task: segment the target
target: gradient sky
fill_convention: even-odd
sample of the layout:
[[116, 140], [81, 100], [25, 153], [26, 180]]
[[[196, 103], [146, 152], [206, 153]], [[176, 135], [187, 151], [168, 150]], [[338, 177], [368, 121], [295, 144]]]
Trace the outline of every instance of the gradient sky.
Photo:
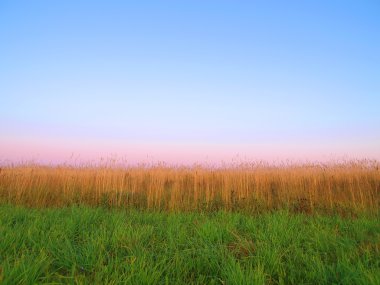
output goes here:
[[131, 161], [159, 160], [180, 163], [242, 159], [295, 159], [320, 160], [343, 157], [380, 159], [380, 1], [110, 1], [0, 1], [0, 161], [35, 160], [53, 162], [75, 159], [83, 160], [109, 156], [123, 157]]

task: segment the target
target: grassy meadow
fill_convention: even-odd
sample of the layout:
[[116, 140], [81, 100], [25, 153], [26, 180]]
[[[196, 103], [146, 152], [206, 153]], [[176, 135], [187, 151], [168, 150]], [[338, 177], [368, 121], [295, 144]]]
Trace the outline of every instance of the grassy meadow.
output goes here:
[[218, 284], [380, 284], [380, 230], [379, 217], [368, 217], [344, 218], [337, 216], [308, 215], [279, 211], [251, 216], [239, 213], [229, 213], [225, 211], [210, 213], [191, 212], [183, 213], [156, 212], [76, 206], [51, 209], [31, 209], [9, 206], [0, 206], [0, 248], [1, 284]]
[[358, 161], [332, 164], [272, 165], [261, 163], [216, 168], [194, 167], [141, 166], [137, 167], [93, 166], [64, 166], [19, 165], [2, 167], [0, 171], [0, 284], [243, 284], [380, 284], [380, 172], [378, 162]]

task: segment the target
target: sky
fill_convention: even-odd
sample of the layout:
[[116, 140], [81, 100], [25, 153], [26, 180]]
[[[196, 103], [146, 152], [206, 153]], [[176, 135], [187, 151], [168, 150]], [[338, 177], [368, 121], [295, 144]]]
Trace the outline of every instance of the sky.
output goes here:
[[317, 160], [369, 158], [380, 160], [380, 1], [193, 1], [6, 1], [0, 1], [0, 162], [36, 161], [52, 163], [79, 161], [96, 161], [102, 158], [118, 157], [132, 163], [161, 161], [180, 164], [229, 162], [235, 160]]

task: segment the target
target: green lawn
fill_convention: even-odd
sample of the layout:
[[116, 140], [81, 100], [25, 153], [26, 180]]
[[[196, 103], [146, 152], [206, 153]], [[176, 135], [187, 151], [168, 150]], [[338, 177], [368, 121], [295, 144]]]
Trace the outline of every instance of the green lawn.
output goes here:
[[220, 212], [214, 213], [166, 213], [129, 211], [117, 209], [110, 210], [102, 208], [74, 207], [57, 209], [31, 209], [9, 206], [0, 206], [0, 284], [57, 284], [61, 283], [82, 284], [380, 284], [380, 226], [379, 217], [341, 218], [337, 216], [309, 216], [301, 214], [291, 214], [284, 211], [250, 216], [246, 214]]

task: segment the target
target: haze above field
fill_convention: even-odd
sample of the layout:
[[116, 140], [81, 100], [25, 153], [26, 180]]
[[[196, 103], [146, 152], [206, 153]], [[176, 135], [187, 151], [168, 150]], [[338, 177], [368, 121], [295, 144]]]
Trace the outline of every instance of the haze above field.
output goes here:
[[89, 160], [111, 155], [135, 161], [164, 161], [177, 163], [208, 162], [236, 159], [301, 159], [320, 160], [343, 157], [380, 159], [380, 1], [319, 1], [313, 4], [302, 1], [283, 2], [251, 1], [140, 1], [133, 2], [114, 1], [0, 1], [0, 161], [34, 160], [53, 162], [67, 161], [71, 158]]

